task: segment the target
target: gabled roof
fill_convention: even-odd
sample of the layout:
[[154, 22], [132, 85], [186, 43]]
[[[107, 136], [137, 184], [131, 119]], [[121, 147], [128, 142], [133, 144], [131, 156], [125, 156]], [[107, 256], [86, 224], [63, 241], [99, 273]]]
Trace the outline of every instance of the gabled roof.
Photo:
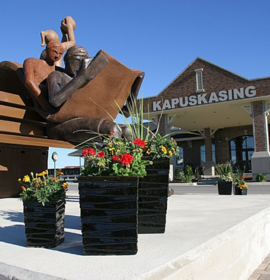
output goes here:
[[200, 60], [203, 62], [205, 62], [212, 65], [213, 66], [223, 70], [233, 75], [238, 76], [238, 77], [247, 81], [253, 81], [265, 79], [270, 78], [270, 76], [259, 78], [251, 79], [247, 79], [247, 78], [233, 72], [224, 68], [219, 66], [220, 65], [215, 64], [204, 59], [199, 57], [198, 57], [192, 61], [184, 70], [169, 83], [164, 89], [160, 91], [157, 95], [158, 96], [177, 80], [183, 73], [197, 61]]

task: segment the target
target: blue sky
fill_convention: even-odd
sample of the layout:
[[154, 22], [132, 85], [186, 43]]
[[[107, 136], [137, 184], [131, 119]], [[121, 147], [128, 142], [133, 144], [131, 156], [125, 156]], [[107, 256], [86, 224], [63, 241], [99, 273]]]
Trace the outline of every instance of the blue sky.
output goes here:
[[[138, 0], [134, 1], [120, 0], [82, 0], [78, 1], [64, 0], [44, 1], [30, 0], [24, 1], [10, 0], [1, 2], [1, 28], [0, 61], [7, 60], [22, 63], [28, 57], [38, 58], [42, 50], [39, 32], [49, 29], [56, 31], [61, 38], [60, 23], [65, 16], [71, 16], [75, 19], [77, 26], [75, 30], [76, 45], [84, 46], [88, 51], [90, 56], [94, 56], [101, 48], [129, 67], [143, 70], [146, 74], [140, 92], [145, 97], [157, 95], [165, 87], [191, 63], [196, 57], [200, 57], [249, 79], [270, 76], [270, 56], [269, 52], [270, 30], [270, 0], [228, 0], [224, 1], [214, 0]], [[74, 150], [62, 150], [51, 148], [48, 163], [49, 168], [53, 167], [51, 153], [56, 150], [60, 158], [57, 162], [57, 167], [63, 167], [69, 165], [79, 165], [79, 159], [66, 156]]]

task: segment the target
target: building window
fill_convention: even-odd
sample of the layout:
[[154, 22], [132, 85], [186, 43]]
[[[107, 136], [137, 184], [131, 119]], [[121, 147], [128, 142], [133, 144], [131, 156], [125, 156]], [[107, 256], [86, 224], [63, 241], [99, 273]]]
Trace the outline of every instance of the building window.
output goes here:
[[203, 83], [203, 69], [201, 68], [202, 69], [197, 69], [195, 70], [196, 76], [196, 91], [197, 93], [202, 92], [204, 92]]
[[251, 158], [254, 152], [254, 140], [253, 136], [243, 136], [232, 139], [230, 142], [231, 162], [234, 169], [239, 168], [243, 171], [248, 173], [251, 172]]
[[[204, 145], [200, 147], [200, 153], [201, 163], [205, 163], [206, 161], [205, 149], [205, 145]], [[212, 144], [212, 159], [213, 163], [216, 163], [215, 152], [215, 146], [216, 145]]]

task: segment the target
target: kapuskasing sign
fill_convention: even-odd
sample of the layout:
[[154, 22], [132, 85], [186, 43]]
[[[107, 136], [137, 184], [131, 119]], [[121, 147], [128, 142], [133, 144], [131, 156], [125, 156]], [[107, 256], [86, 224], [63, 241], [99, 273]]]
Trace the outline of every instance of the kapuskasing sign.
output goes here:
[[229, 101], [235, 100], [256, 97], [256, 88], [253, 86], [249, 86], [247, 87], [243, 87], [236, 89], [222, 90], [216, 93], [216, 92], [196, 94], [188, 96], [177, 98], [167, 99], [163, 101], [157, 101], [153, 102], [153, 111], [158, 111], [171, 109], [182, 108], [192, 106], [207, 104]]

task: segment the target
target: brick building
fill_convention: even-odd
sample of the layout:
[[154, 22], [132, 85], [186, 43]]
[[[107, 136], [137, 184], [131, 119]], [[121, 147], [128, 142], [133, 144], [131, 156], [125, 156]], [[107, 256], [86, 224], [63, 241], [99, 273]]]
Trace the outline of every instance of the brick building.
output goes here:
[[180, 133], [174, 136], [180, 148], [180, 156], [174, 164], [182, 167], [189, 164], [195, 168], [203, 164], [205, 169], [204, 174], [214, 175], [214, 163], [221, 163], [230, 162], [234, 167], [238, 166], [247, 173], [252, 173], [254, 178], [259, 172], [265, 174], [270, 180], [270, 160], [269, 147], [268, 116], [270, 108], [270, 77], [254, 79], [249, 80], [198, 57], [157, 96], [144, 99], [145, 113], [150, 109], [150, 117], [154, 123], [160, 123], [160, 134], [166, 134], [173, 128], [181, 128]]

